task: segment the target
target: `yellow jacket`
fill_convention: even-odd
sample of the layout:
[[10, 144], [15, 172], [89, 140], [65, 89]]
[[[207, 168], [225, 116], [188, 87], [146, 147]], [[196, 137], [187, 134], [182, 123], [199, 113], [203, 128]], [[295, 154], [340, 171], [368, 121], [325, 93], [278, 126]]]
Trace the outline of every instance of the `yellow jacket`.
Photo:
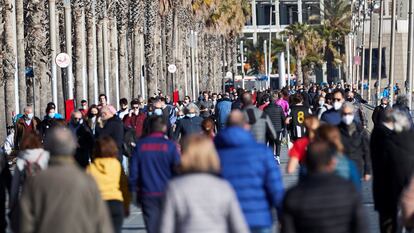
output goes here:
[[87, 172], [94, 177], [100, 191], [103, 200], [115, 200], [124, 201], [123, 195], [121, 189], [121, 180], [122, 170], [120, 162], [115, 158], [96, 158], [87, 168]]

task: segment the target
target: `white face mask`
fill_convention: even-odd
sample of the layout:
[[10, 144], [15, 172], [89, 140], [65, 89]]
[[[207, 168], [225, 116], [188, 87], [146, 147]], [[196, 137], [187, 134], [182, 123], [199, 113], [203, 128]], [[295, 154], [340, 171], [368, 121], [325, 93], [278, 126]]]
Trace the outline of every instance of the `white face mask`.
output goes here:
[[196, 116], [196, 114], [195, 113], [191, 113], [186, 115], [188, 116], [186, 117], [192, 118]]
[[333, 105], [334, 109], [337, 110], [341, 109], [343, 103], [341, 102], [335, 101]]
[[325, 101], [321, 100], [319, 102], [319, 106], [323, 106], [325, 103]]
[[346, 115], [342, 117], [342, 122], [346, 124], [347, 125], [351, 125], [354, 119], [354, 115]]
[[154, 112], [155, 115], [159, 116], [163, 115], [163, 113], [161, 109], [155, 109]]

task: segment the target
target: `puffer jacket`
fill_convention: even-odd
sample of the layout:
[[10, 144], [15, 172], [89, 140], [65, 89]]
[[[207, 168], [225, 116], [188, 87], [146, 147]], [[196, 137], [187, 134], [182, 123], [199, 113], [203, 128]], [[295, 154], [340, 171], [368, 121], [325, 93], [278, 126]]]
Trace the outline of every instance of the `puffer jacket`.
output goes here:
[[274, 160], [273, 154], [265, 145], [257, 143], [250, 132], [238, 127], [230, 127], [221, 131], [216, 137], [214, 141], [220, 158], [222, 167], [221, 174], [223, 178], [230, 182], [236, 192], [238, 199], [247, 222], [250, 228], [261, 227], [268, 227], [272, 226], [273, 221], [271, 208], [276, 208], [280, 218], [281, 214], [281, 207], [284, 191], [282, 177], [278, 166]]

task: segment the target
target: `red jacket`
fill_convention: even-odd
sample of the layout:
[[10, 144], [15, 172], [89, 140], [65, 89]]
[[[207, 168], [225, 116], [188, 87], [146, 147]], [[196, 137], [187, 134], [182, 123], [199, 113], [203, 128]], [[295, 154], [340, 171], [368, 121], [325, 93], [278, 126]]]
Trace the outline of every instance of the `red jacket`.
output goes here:
[[126, 115], [123, 120], [125, 127], [131, 128], [135, 129], [137, 139], [140, 138], [143, 132], [143, 128], [144, 122], [146, 118], [146, 114], [144, 113], [140, 113], [137, 115], [133, 114], [130, 116], [131, 115]]

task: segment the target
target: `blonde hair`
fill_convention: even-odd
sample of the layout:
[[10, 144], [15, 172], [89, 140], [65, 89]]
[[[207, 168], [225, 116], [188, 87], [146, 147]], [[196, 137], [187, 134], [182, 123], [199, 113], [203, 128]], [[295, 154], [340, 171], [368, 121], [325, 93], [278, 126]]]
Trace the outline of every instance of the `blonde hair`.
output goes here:
[[195, 135], [187, 138], [183, 141], [182, 146], [182, 151], [181, 164], [178, 170], [182, 173], [203, 172], [217, 174], [220, 172], [220, 163], [217, 152], [213, 143], [211, 139], [203, 135]]

